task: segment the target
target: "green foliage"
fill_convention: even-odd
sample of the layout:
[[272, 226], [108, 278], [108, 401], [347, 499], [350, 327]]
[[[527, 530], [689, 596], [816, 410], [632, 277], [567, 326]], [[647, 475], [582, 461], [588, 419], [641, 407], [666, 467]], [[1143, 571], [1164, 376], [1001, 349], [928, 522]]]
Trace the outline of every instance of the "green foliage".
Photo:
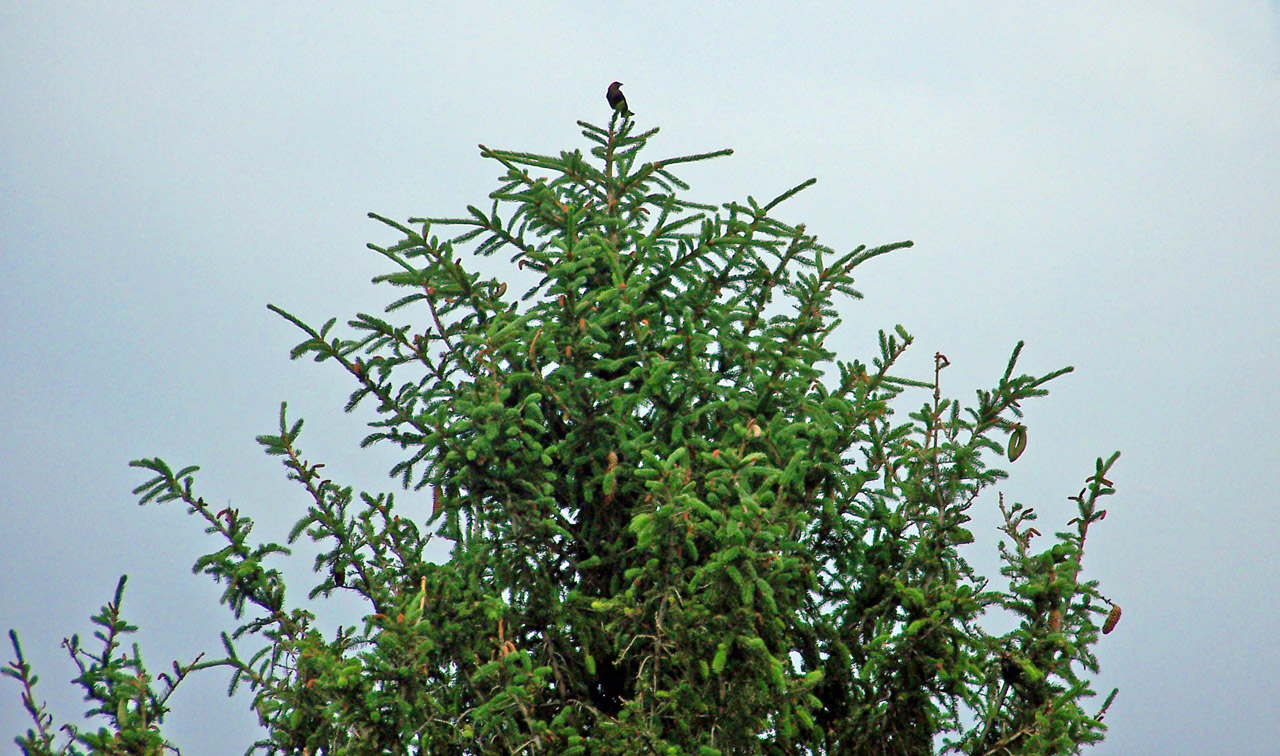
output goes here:
[[[158, 458], [133, 463], [154, 476], [137, 489], [143, 503], [181, 501], [227, 544], [194, 565], [226, 586], [223, 599], [239, 622], [216, 663], [233, 670], [232, 688], [247, 683], [266, 735], [255, 747], [272, 754], [769, 754], [1074, 753], [1103, 737], [1102, 711], [1086, 712], [1100, 616], [1110, 608], [1094, 582], [1080, 579], [1087, 529], [1106, 514], [1098, 506], [1117, 455], [1100, 464], [1076, 502], [1074, 526], [1037, 552], [1031, 508], [1005, 505], [1004, 590], [975, 573], [960, 553], [976, 536], [965, 527], [979, 494], [1006, 476], [990, 459], [1016, 460], [1028, 443], [1020, 405], [1070, 368], [1038, 376], [1015, 374], [1019, 343], [1003, 375], [968, 408], [941, 394], [942, 354], [930, 381], [900, 377], [893, 371], [913, 339], [902, 327], [880, 334], [879, 354], [868, 362], [839, 360], [824, 341], [837, 325], [836, 296], [858, 297], [852, 274], [859, 265], [911, 242], [837, 252], [770, 214], [811, 180], [773, 199], [708, 206], [687, 200], [672, 167], [730, 151], [641, 162], [649, 137], [616, 118], [608, 130], [581, 122], [592, 150], [547, 156], [480, 148], [505, 170], [489, 211], [471, 207], [463, 218], [380, 220], [400, 231], [403, 241], [378, 251], [394, 268], [376, 280], [402, 290], [383, 317], [356, 315], [345, 338], [272, 306], [307, 335], [292, 353], [341, 366], [357, 384], [346, 409], [371, 401], [375, 418], [364, 444], [391, 443], [404, 451], [391, 472], [413, 496], [432, 496], [430, 523], [399, 516], [392, 493], [360, 493], [324, 477], [297, 445], [302, 425], [281, 414], [277, 433], [257, 439], [304, 490], [308, 509], [287, 538], [318, 543], [311, 608], [340, 590], [360, 595], [369, 608], [363, 623], [322, 638], [308, 609], [286, 602], [283, 578], [269, 563], [288, 549], [248, 542], [252, 521], [231, 507], [217, 512], [193, 491], [193, 467], [175, 472]], [[502, 253], [536, 279], [523, 295], [470, 269], [468, 256]], [[18, 677], [38, 729], [20, 741], [29, 753], [49, 753], [48, 725], [19, 652]], [[118, 734], [157, 733], [163, 706], [149, 710], [144, 729], [116, 716]], [[1016, 616], [1017, 628], [994, 637], [980, 623], [994, 611]], [[452, 544], [447, 563], [429, 563], [423, 551], [434, 536]], [[897, 419], [904, 392], [932, 389], [920, 409]]]
[[102, 650], [95, 653], [83, 647], [77, 634], [62, 642], [80, 673], [72, 682], [85, 691], [85, 700], [93, 704], [85, 715], [104, 719], [108, 725], [91, 731], [64, 724], [65, 738], [59, 746], [52, 716], [36, 701], [34, 688], [38, 681], [24, 657], [16, 632], [10, 630], [9, 634], [16, 658], [1, 673], [18, 681], [22, 688], [21, 701], [36, 726], [15, 739], [23, 754], [30, 756], [96, 754], [116, 754], [159, 755], [169, 748], [159, 728], [168, 710], [167, 701], [177, 686], [191, 671], [213, 665], [198, 658], [187, 665], [172, 664], [172, 674], [160, 673], [153, 679], [147, 670], [136, 645], [126, 652], [121, 646], [123, 637], [138, 630], [122, 618], [120, 612], [126, 578], [121, 576], [112, 601], [90, 620], [100, 628], [93, 633]]

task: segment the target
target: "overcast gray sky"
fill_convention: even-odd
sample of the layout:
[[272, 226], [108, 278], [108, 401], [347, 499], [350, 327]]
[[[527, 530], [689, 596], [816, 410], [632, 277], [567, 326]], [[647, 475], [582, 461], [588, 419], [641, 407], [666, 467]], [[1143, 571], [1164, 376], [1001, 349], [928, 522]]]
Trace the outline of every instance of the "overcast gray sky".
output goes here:
[[[1060, 528], [1095, 457], [1121, 449], [1108, 520], [1090, 534], [1087, 570], [1125, 610], [1120, 628], [1101, 642], [1099, 691], [1121, 687], [1102, 754], [1276, 754], [1280, 691], [1278, 370], [1280, 366], [1280, 27], [1276, 2], [1213, 2], [880, 4], [638, 3], [362, 3], [356, 12], [303, 3], [4, 3], [0, 10], [0, 493], [0, 629], [17, 628], [60, 720], [83, 711], [59, 639], [87, 630], [121, 572], [132, 575], [125, 608], [155, 669], [211, 648], [228, 619], [214, 584], [189, 572], [194, 557], [216, 546], [180, 508], [137, 508], [130, 490], [145, 478], [125, 465], [142, 455], [202, 466], [200, 492], [258, 519], [257, 537], [281, 539], [306, 504], [252, 438], [273, 429], [280, 400], [309, 421], [301, 445], [337, 479], [385, 491], [389, 453], [358, 451], [363, 419], [340, 414], [349, 386], [336, 370], [286, 358], [299, 333], [264, 308], [270, 301], [314, 322], [378, 309], [390, 298], [368, 282], [387, 267], [363, 245], [396, 238], [364, 215], [451, 215], [485, 199], [500, 172], [475, 145], [544, 152], [585, 147], [575, 120], [607, 121], [606, 84], [621, 79], [640, 127], [660, 126], [654, 156], [733, 147], [735, 156], [685, 168], [695, 198], [713, 202], [770, 197], [813, 175], [819, 182], [780, 210], [839, 250], [912, 238], [916, 247], [865, 266], [834, 342], [844, 359], [872, 357], [876, 329], [900, 323], [919, 338], [909, 369], [924, 378], [935, 350], [950, 357], [943, 389], [963, 399], [997, 379], [1019, 338], [1028, 372], [1076, 365], [1046, 399], [1027, 406], [1031, 443], [1003, 490]], [[188, 756], [241, 752], [258, 734], [244, 702], [224, 699], [225, 676], [214, 672], [179, 691], [168, 731]], [[0, 738], [25, 728], [14, 683], [0, 682]], [[979, 519], [995, 552], [991, 503]]]

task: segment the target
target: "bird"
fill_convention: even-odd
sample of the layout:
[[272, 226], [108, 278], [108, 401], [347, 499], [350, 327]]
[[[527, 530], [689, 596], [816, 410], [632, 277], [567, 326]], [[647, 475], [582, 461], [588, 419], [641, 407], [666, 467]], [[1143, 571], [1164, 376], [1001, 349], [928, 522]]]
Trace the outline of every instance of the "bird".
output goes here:
[[632, 113], [629, 109], [626, 99], [621, 90], [622, 83], [615, 81], [609, 87], [607, 93], [607, 101], [611, 107], [625, 118], [631, 117]]

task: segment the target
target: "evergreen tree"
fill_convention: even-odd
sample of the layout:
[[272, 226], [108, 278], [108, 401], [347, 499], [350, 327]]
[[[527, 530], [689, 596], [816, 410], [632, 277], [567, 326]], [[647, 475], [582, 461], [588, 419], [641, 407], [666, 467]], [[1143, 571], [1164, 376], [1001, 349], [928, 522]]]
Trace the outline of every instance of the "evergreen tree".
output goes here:
[[[218, 510], [195, 492], [192, 467], [175, 471], [157, 458], [132, 463], [155, 476], [138, 488], [142, 503], [181, 501], [226, 543], [195, 563], [225, 586], [224, 600], [240, 624], [224, 638], [224, 658], [181, 665], [151, 681], [138, 655], [119, 657], [121, 587], [96, 621], [106, 650], [98, 655], [69, 640], [87, 694], [109, 726], [56, 747], [52, 720], [36, 702], [33, 677], [13, 634], [17, 661], [9, 666], [37, 727], [18, 740], [25, 753], [160, 753], [167, 694], [192, 669], [222, 665], [252, 691], [268, 754], [929, 754], [1068, 754], [1103, 738], [1105, 709], [1086, 711], [1102, 615], [1119, 613], [1080, 572], [1087, 532], [1101, 518], [1115, 454], [1089, 476], [1069, 527], [1038, 549], [1031, 509], [1004, 505], [1003, 580], [997, 588], [962, 559], [970, 507], [1006, 473], [989, 463], [1016, 460], [1028, 441], [1019, 406], [1070, 367], [1037, 377], [1015, 373], [1020, 343], [996, 385], [967, 407], [942, 395], [940, 353], [931, 380], [908, 380], [894, 370], [913, 338], [901, 327], [880, 335], [879, 354], [867, 362], [838, 360], [825, 341], [837, 324], [835, 298], [861, 296], [852, 287], [856, 266], [911, 242], [838, 253], [771, 214], [810, 180], [769, 201], [704, 205], [687, 200], [675, 166], [729, 154], [729, 150], [646, 162], [640, 157], [651, 136], [616, 114], [607, 129], [580, 122], [592, 149], [549, 156], [480, 148], [506, 171], [488, 212], [471, 206], [468, 217], [385, 222], [405, 237], [381, 252], [394, 266], [377, 280], [401, 290], [384, 317], [359, 314], [344, 337], [271, 307], [307, 334], [292, 354], [341, 365], [357, 384], [346, 409], [371, 401], [377, 414], [364, 444], [391, 443], [404, 451], [392, 472], [413, 497], [432, 497], [430, 523], [399, 515], [394, 493], [360, 493], [326, 477], [297, 444], [302, 425], [281, 411], [278, 431], [258, 439], [305, 491], [307, 510], [287, 537], [320, 543], [309, 605], [289, 601], [274, 561], [289, 549], [249, 541], [253, 521], [233, 508]], [[368, 604], [365, 621], [324, 638], [312, 622], [327, 596], [354, 591]], [[508, 255], [537, 282], [521, 295], [470, 270], [468, 255]], [[998, 636], [983, 629], [984, 616], [1014, 614], [1017, 627]], [[452, 544], [446, 563], [423, 558], [433, 536]], [[923, 398], [919, 409], [899, 417], [912, 390]]]

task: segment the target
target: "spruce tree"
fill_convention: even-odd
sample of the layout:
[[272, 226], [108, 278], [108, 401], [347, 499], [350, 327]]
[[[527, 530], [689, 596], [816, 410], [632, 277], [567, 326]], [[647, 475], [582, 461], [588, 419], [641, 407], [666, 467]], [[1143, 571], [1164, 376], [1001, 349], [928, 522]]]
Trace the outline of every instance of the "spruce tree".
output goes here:
[[[1087, 530], [1104, 516], [1114, 456], [1097, 462], [1066, 529], [1037, 543], [1032, 509], [1003, 503], [1002, 579], [979, 576], [964, 559], [970, 510], [1028, 444], [1020, 406], [1070, 367], [1033, 377], [1016, 372], [1020, 343], [995, 384], [966, 406], [942, 394], [943, 354], [923, 379], [902, 377], [895, 367], [913, 339], [901, 326], [879, 336], [879, 353], [866, 361], [840, 359], [827, 344], [858, 266], [911, 242], [837, 252], [773, 213], [812, 179], [771, 200], [699, 205], [672, 170], [731, 150], [649, 161], [643, 155], [653, 135], [616, 111], [607, 129], [579, 122], [591, 149], [550, 156], [481, 148], [504, 172], [487, 211], [472, 206], [464, 218], [378, 220], [398, 230], [403, 241], [382, 249], [391, 271], [375, 279], [399, 292], [382, 316], [356, 314], [344, 335], [271, 307], [306, 334], [292, 354], [342, 367], [356, 385], [346, 409], [369, 404], [375, 416], [363, 445], [392, 444], [403, 453], [391, 472], [411, 499], [432, 503], [429, 522], [402, 515], [396, 492], [362, 493], [329, 478], [298, 444], [302, 424], [281, 411], [277, 431], [257, 439], [304, 491], [305, 513], [286, 538], [319, 544], [308, 602], [288, 601], [278, 564], [288, 547], [250, 541], [251, 517], [210, 504], [195, 491], [193, 467], [176, 470], [157, 458], [132, 463], [153, 476], [136, 490], [143, 503], [183, 502], [223, 543], [194, 566], [221, 582], [237, 623], [216, 660], [194, 660], [152, 680], [138, 655], [119, 657], [121, 588], [96, 620], [107, 652], [93, 653], [68, 640], [86, 691], [108, 726], [59, 747], [20, 648], [7, 674], [18, 679], [37, 727], [18, 739], [25, 753], [160, 753], [168, 693], [193, 668], [225, 667], [252, 692], [267, 754], [697, 754], [1069, 754], [1103, 738], [1105, 704], [1087, 710], [1101, 619], [1110, 631], [1120, 613], [1081, 572]], [[368, 608], [363, 622], [324, 637], [313, 619], [336, 592], [358, 593]], [[505, 255], [534, 278], [526, 292], [475, 272], [475, 256]], [[452, 549], [442, 564], [424, 556], [433, 537]], [[1015, 618], [1014, 629], [994, 635], [983, 626], [1003, 614]]]

